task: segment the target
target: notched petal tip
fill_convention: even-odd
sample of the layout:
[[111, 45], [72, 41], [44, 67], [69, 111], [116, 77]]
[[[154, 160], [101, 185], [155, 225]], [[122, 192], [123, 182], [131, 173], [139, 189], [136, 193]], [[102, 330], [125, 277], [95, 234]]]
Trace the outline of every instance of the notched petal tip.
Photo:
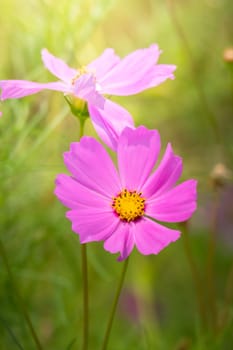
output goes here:
[[153, 221], [149, 218], [144, 218], [139, 225], [135, 225], [134, 230], [135, 242], [136, 246], [140, 253], [144, 255], [157, 254], [171, 243], [176, 241], [180, 236], [181, 232], [176, 230], [171, 229], [157, 223], [157, 222]]
[[172, 72], [176, 71], [178, 68], [176, 65], [166, 65], [170, 68], [171, 72]]

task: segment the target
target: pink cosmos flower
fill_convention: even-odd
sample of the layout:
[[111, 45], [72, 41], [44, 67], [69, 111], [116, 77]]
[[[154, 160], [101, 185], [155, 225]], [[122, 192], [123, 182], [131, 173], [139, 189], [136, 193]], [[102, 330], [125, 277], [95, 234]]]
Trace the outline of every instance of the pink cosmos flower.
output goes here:
[[130, 95], [138, 93], [144, 90], [158, 85], [169, 78], [174, 79], [173, 72], [176, 67], [172, 65], [157, 64], [158, 59], [161, 52], [155, 43], [148, 48], [140, 49], [133, 52], [122, 59], [116, 55], [113, 49], [109, 48], [104, 51], [100, 56], [85, 67], [78, 69], [71, 68], [62, 60], [54, 56], [45, 49], [42, 50], [42, 59], [45, 66], [49, 71], [59, 79], [59, 81], [47, 83], [40, 83], [22, 80], [4, 80], [0, 81], [0, 88], [2, 91], [0, 97], [1, 101], [11, 98], [19, 98], [36, 93], [44, 89], [60, 91], [66, 94], [70, 94], [87, 102], [89, 113], [95, 128], [101, 139], [111, 148], [116, 149], [116, 147], [119, 135], [126, 126], [133, 127], [133, 121], [131, 116], [124, 108], [104, 97], [105, 94], [116, 95]]
[[191, 179], [177, 185], [176, 184], [182, 173], [182, 159], [174, 154], [171, 146], [169, 143], [160, 164], [152, 171], [158, 159], [160, 148], [160, 136], [156, 130], [149, 130], [142, 126], [135, 129], [125, 128], [119, 138], [117, 151], [118, 167], [118, 172], [103, 146], [91, 137], [83, 137], [80, 142], [72, 143], [70, 150], [63, 155], [65, 163], [72, 176], [61, 174], [57, 176], [55, 193], [61, 202], [70, 209], [65, 216], [72, 222], [72, 230], [79, 235], [81, 243], [104, 240], [104, 249], [112, 253], [120, 252], [119, 261], [128, 257], [135, 245], [143, 255], [157, 254], [170, 243], [177, 240], [180, 236], [180, 232], [162, 225], [157, 221], [168, 222], [181, 222], [189, 219], [196, 208], [196, 181]]

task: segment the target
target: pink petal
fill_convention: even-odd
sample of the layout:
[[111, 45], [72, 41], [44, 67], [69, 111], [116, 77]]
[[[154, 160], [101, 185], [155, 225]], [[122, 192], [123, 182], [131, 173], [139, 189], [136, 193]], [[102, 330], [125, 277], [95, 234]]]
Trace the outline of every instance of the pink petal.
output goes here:
[[134, 130], [129, 128], [127, 128], [124, 130], [119, 139], [118, 150], [118, 161], [119, 171], [121, 179], [122, 187], [130, 190], [134, 190], [141, 191], [142, 188], [157, 160], [160, 149], [160, 138], [159, 133], [155, 130], [148, 130], [143, 125]]
[[197, 205], [196, 203], [197, 195], [196, 191], [197, 181], [195, 180], [187, 180], [167, 192], [163, 193], [159, 196], [147, 201], [146, 206], [146, 214], [160, 221], [169, 222], [180, 222], [188, 220], [196, 209]]
[[87, 67], [89, 71], [94, 72], [96, 79], [98, 80], [104, 77], [120, 60], [119, 56], [116, 55], [113, 49], [109, 48], [108, 48], [104, 50], [104, 51], [99, 57], [90, 63]]
[[138, 70], [143, 70], [147, 71], [147, 69], [155, 65], [158, 59], [161, 52], [155, 43], [148, 48], [139, 49], [129, 54], [119, 61], [119, 63], [111, 70], [109, 72], [100, 82], [112, 81], [113, 79], [119, 81], [119, 74], [127, 74], [127, 77], [134, 73], [138, 74]]
[[60, 82], [42, 83], [38, 83], [29, 81], [21, 80], [2, 80], [0, 83], [1, 95], [1, 99], [2, 101], [10, 98], [19, 98], [30, 95], [34, 94], [42, 90], [46, 89], [58, 91], [62, 91], [62, 92], [66, 93], [70, 92], [69, 86], [64, 83]]
[[80, 241], [84, 243], [92, 241], [97, 241], [105, 239], [114, 232], [119, 223], [118, 217], [114, 214], [111, 206], [112, 200], [89, 188], [82, 185], [75, 179], [67, 175], [62, 174], [57, 177], [55, 193], [56, 195], [62, 203], [73, 210], [67, 212], [66, 216], [72, 223], [72, 230], [80, 235]]
[[174, 65], [159, 64], [153, 67], [148, 75], [148, 79], [146, 76], [145, 79], [146, 80], [141, 81], [141, 88], [144, 86], [143, 90], [146, 89], [154, 87], [160, 84], [166, 80], [169, 79], [174, 79], [174, 74], [172, 73], [176, 70], [176, 66]]
[[2, 116], [2, 112], [0, 110], [0, 118]]
[[83, 137], [79, 143], [72, 143], [69, 152], [64, 153], [64, 160], [66, 165], [68, 169], [74, 176], [78, 181], [82, 185], [107, 197], [111, 199], [114, 196], [119, 192], [120, 188], [119, 178], [113, 163], [111, 159], [106, 151], [103, 146], [94, 139], [90, 137]]
[[113, 80], [112, 83], [107, 85], [106, 82], [100, 83], [101, 90], [100, 88], [101, 93], [106, 94], [118, 95], [125, 96], [136, 94], [150, 88], [157, 86], [163, 82], [168, 79], [174, 79], [174, 75], [173, 73], [176, 69], [176, 65], [157, 65], [152, 67], [145, 72], [142, 68], [138, 72], [138, 73], [133, 75], [129, 81], [123, 78], [119, 81]]
[[74, 95], [82, 99], [83, 99], [89, 103], [94, 105], [102, 109], [104, 108], [105, 100], [105, 98], [100, 94], [96, 91], [96, 83], [92, 74], [83, 74], [75, 81], [74, 86]]
[[157, 254], [168, 245], [172, 242], [176, 241], [180, 236], [180, 231], [170, 229], [155, 222], [147, 218], [143, 218], [137, 222], [133, 225], [131, 229], [134, 236], [136, 246], [140, 253], [146, 255], [153, 254]]
[[[152, 67], [139, 79], [135, 80], [135, 82], [130, 85], [127, 81], [120, 83], [119, 87], [118, 88], [116, 84], [113, 89], [110, 89], [108, 93], [118, 95], [128, 95], [135, 94], [150, 88], [157, 86], [165, 81], [165, 80], [170, 79], [174, 79], [174, 75], [173, 73], [176, 69], [176, 65], [171, 65], [159, 64]], [[104, 89], [103, 92], [104, 94]]]
[[104, 243], [104, 249], [110, 252], [111, 253], [115, 253], [120, 252], [120, 256], [118, 257], [118, 261], [121, 261], [127, 258], [130, 254], [134, 246], [134, 241], [133, 236], [130, 232], [130, 224], [122, 222], [120, 222], [119, 225], [113, 234], [108, 237]]
[[98, 241], [107, 239], [116, 230], [119, 223], [119, 219], [112, 213], [101, 212], [100, 210], [92, 208], [87, 208], [87, 211], [73, 210], [67, 212], [66, 216], [72, 223], [72, 230], [80, 235], [80, 243], [85, 243], [94, 241]]
[[182, 158], [174, 154], [171, 144], [169, 143], [167, 146], [165, 153], [158, 167], [153, 174], [149, 177], [147, 181], [144, 185], [142, 190], [144, 195], [147, 197], [157, 196], [161, 193], [169, 189], [174, 186], [177, 181], [180, 177], [182, 172]]
[[[101, 87], [101, 93], [107, 94], [122, 95], [128, 95], [137, 93], [151, 86], [150, 85], [152, 80], [154, 80], [154, 68], [160, 54], [160, 51], [157, 45], [151, 45], [149, 48], [141, 49], [134, 52], [130, 54], [123, 59], [104, 77], [98, 81]], [[166, 77], [164, 80], [168, 77], [166, 73]]]
[[112, 212], [111, 204], [111, 200], [97, 192], [85, 187], [79, 183], [76, 179], [64, 174], [61, 174], [57, 176], [55, 183], [56, 183], [55, 194], [64, 205], [71, 209], [80, 209], [84, 206], [88, 208], [99, 208], [103, 212]]
[[94, 127], [99, 136], [105, 144], [109, 146], [111, 149], [116, 150], [118, 142], [119, 137], [124, 128], [128, 126], [129, 127], [133, 128], [134, 126], [133, 120], [130, 114], [124, 108], [117, 104], [111, 101], [106, 99], [104, 105], [104, 109], [101, 109], [96, 106], [89, 103], [88, 106], [90, 116]]
[[47, 49], [43, 49], [41, 52], [42, 58], [42, 60], [46, 68], [54, 75], [63, 81], [69, 83], [71, 82], [72, 78], [74, 78], [78, 71], [74, 69], [69, 67], [63, 60], [52, 55]]

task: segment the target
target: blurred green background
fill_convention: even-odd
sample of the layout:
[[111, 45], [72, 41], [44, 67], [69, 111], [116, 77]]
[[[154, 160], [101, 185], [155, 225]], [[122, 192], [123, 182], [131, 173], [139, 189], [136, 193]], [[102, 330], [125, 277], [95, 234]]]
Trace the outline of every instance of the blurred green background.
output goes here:
[[[156, 256], [141, 256], [135, 250], [131, 257], [125, 285], [110, 340], [109, 349], [198, 350], [206, 349], [233, 350], [233, 265], [233, 196], [232, 173], [233, 147], [233, 58], [228, 49], [233, 47], [233, 0], [108, 0], [30, 0], [26, 1], [0, 0], [0, 79], [24, 79], [45, 82], [54, 79], [44, 68], [40, 56], [41, 49], [45, 47], [74, 67], [90, 62], [107, 47], [113, 47], [120, 56], [156, 42], [163, 51], [159, 63], [177, 64], [176, 79], [134, 96], [113, 99], [128, 109], [137, 123], [160, 130], [164, 150], [167, 142], [171, 141], [176, 152], [183, 157], [184, 165], [183, 179], [198, 178], [198, 208], [182, 238]], [[79, 136], [79, 128], [61, 93], [45, 91], [19, 100], [9, 100], [0, 105], [3, 115], [0, 121], [0, 237], [6, 251], [10, 267], [44, 349], [80, 349], [82, 342], [82, 283], [80, 267], [80, 247], [78, 238], [71, 230], [70, 224], [65, 218], [65, 209], [54, 196], [54, 179], [58, 173], [65, 172], [62, 155]], [[122, 266], [114, 256], [104, 251], [101, 243], [88, 244], [90, 292], [90, 349], [100, 349], [111, 303]], [[32, 338], [23, 318], [16, 295], [3, 261], [0, 256], [0, 350], [35, 349]], [[198, 299], [194, 277], [197, 268], [199, 284], [206, 314], [206, 324], [202, 325], [198, 309]], [[89, 120], [86, 125], [85, 134], [97, 136]]]

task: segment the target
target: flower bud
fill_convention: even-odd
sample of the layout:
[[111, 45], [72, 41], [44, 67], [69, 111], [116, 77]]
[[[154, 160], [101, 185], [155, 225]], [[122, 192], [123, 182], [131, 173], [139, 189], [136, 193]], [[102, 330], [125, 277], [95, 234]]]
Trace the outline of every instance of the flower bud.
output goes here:
[[223, 57], [224, 61], [229, 63], [233, 63], [233, 47], [229, 47], [225, 49], [223, 53]]
[[214, 187], [220, 187], [224, 186], [227, 182], [233, 178], [233, 175], [231, 171], [222, 163], [217, 163], [214, 167], [210, 175]]

